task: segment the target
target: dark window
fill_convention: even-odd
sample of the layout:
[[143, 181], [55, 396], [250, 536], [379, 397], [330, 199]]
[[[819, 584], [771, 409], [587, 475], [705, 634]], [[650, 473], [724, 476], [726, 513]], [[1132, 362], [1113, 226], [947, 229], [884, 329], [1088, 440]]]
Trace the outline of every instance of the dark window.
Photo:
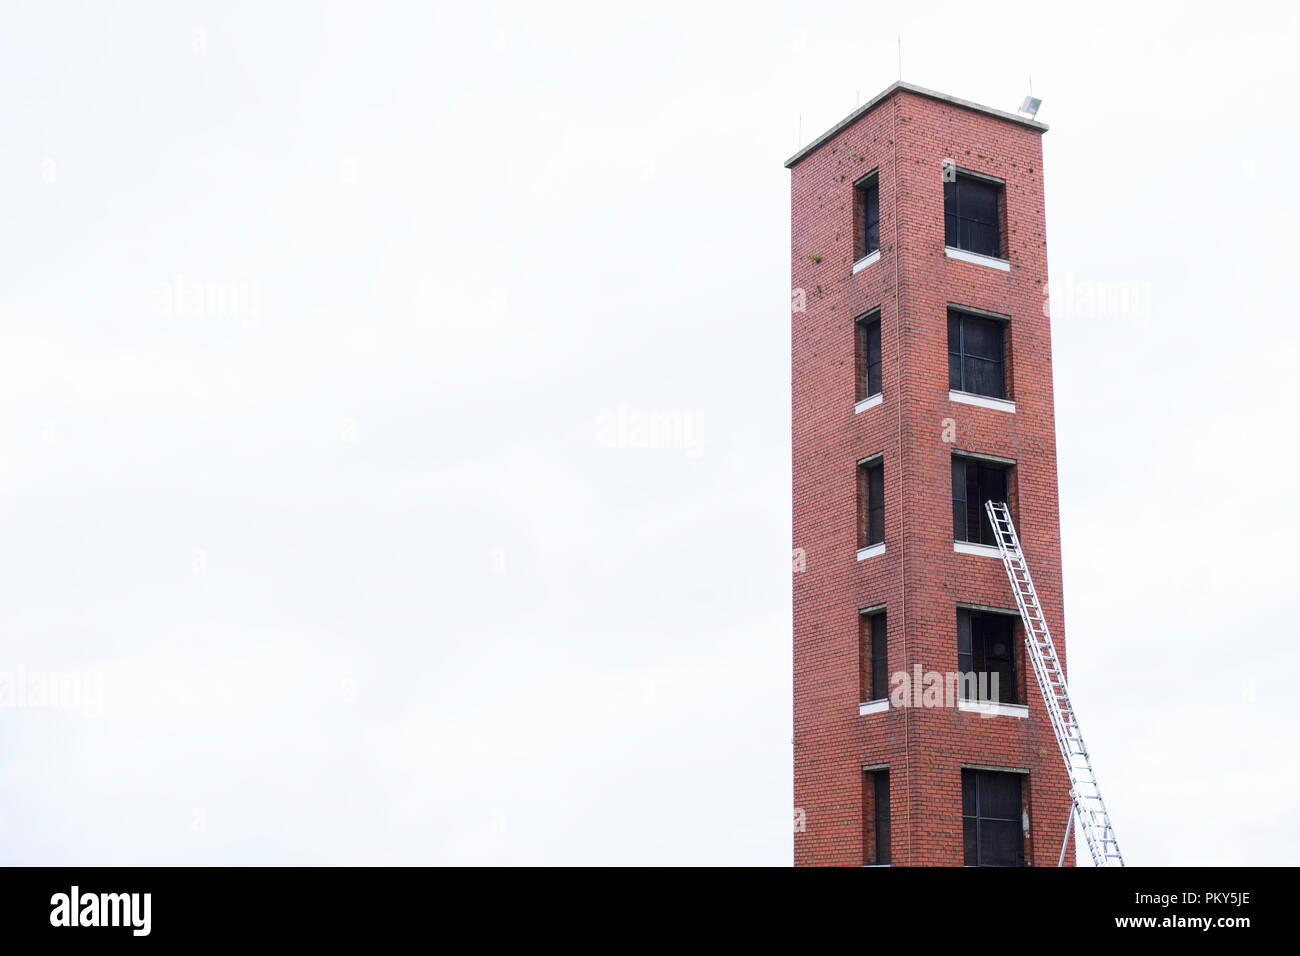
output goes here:
[[857, 241], [858, 258], [864, 257], [878, 250], [880, 246], [879, 203], [879, 189], [878, 176], [874, 173], [855, 184], [857, 209], [856, 213], [859, 225]]
[[1004, 322], [950, 309], [948, 315], [949, 389], [996, 398], [1005, 398], [1004, 353]]
[[952, 462], [954, 540], [996, 546], [997, 541], [985, 508], [987, 501], [1007, 502], [1008, 467], [954, 455]]
[[962, 774], [962, 795], [964, 863], [971, 866], [1023, 866], [1023, 839], [1021, 774], [1004, 772], [963, 769]]
[[1001, 257], [999, 218], [1001, 185], [958, 173], [955, 180], [944, 184], [945, 218], [945, 239], [946, 245], [986, 256]]
[[857, 321], [858, 357], [859, 377], [857, 391], [857, 400], [861, 401], [881, 393], [881, 329], [880, 314], [876, 312], [862, 318]]
[[958, 668], [963, 675], [975, 674], [975, 679], [963, 685], [964, 696], [975, 699], [1017, 704], [1021, 703], [1016, 667], [1016, 649], [1013, 634], [1015, 618], [1009, 615], [973, 611], [959, 608], [957, 612], [958, 642]]
[[864, 772], [864, 864], [869, 865], [889, 865], [891, 861], [890, 854], [890, 790], [888, 769]]
[[888, 770], [875, 772], [874, 779], [875, 840], [876, 846], [876, 864], [881, 865], [889, 865], [891, 836], [890, 831], [890, 791]]
[[870, 462], [860, 463], [858, 467], [858, 488], [860, 504], [859, 513], [859, 549], [883, 542], [884, 532], [883, 462], [878, 458]]
[[882, 612], [860, 615], [860, 634], [861, 642], [860, 653], [861, 701], [885, 699], [888, 695], [887, 632], [886, 614]]

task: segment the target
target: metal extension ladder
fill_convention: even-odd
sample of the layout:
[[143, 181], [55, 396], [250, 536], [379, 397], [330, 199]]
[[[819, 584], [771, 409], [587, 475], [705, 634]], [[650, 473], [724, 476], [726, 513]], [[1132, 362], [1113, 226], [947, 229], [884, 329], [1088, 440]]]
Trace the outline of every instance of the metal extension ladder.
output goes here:
[[1006, 502], [987, 501], [986, 508], [1025, 628], [1026, 647], [1070, 778], [1072, 807], [1071, 822], [1067, 824], [1066, 844], [1075, 818], [1079, 820], [1095, 866], [1124, 866], [1123, 860], [1069, 696], [1065, 677], [1051, 637]]

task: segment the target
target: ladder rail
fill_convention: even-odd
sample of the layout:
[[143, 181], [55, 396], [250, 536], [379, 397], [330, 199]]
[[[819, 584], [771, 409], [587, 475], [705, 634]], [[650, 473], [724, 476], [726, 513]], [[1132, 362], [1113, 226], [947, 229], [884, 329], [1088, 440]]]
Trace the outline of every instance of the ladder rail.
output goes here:
[[1091, 856], [1096, 866], [1124, 865], [1123, 860], [1069, 694], [1064, 673], [1039, 602], [1007, 504], [988, 500], [985, 506], [1025, 629], [1026, 647], [1071, 784], [1072, 817], [1078, 820]]

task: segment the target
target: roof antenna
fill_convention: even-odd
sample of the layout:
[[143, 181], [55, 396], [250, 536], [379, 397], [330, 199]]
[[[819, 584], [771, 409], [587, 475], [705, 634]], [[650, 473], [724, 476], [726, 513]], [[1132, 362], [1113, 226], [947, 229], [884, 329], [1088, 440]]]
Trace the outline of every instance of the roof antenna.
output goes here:
[[898, 78], [901, 83], [902, 77], [902, 66], [901, 43], [901, 33], [898, 36]]
[[1019, 112], [1027, 115], [1032, 119], [1036, 118], [1036, 115], [1041, 106], [1042, 101], [1032, 95], [1032, 74], [1029, 77], [1029, 94], [1024, 100], [1019, 108]]

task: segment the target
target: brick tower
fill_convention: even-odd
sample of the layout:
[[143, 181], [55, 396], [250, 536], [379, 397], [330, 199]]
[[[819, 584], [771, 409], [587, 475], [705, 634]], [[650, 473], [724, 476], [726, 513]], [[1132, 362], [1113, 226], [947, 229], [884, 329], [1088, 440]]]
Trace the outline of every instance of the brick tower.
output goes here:
[[1064, 634], [1042, 164], [1041, 123], [898, 82], [791, 157], [792, 310], [795, 863], [801, 865], [1056, 865], [1070, 813], [1068, 780], [1023, 643], [1022, 624], [982, 507], [987, 499], [1007, 500], [1063, 662]]

